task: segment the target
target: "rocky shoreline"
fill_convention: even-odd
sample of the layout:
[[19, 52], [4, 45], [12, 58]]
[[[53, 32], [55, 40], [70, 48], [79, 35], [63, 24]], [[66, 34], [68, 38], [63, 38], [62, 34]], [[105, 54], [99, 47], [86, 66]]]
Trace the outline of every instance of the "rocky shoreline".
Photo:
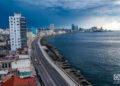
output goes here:
[[47, 37], [49, 36], [47, 36], [45, 37], [44, 36], [41, 40], [41, 43], [42, 45], [47, 47], [47, 49], [45, 50], [56, 65], [58, 66], [67, 73], [70, 77], [72, 79], [77, 82], [80, 86], [92, 86], [92, 84], [88, 81], [86, 79], [82, 74], [73, 68], [72, 67], [68, 61], [60, 54], [56, 47], [47, 43], [45, 39]]

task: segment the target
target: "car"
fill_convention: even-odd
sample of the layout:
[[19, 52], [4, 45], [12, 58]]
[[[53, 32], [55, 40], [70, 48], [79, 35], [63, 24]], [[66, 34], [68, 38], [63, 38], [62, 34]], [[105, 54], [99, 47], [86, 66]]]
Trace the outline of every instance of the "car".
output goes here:
[[37, 61], [37, 59], [34, 60]]
[[38, 63], [38, 64], [42, 64], [40, 60]]

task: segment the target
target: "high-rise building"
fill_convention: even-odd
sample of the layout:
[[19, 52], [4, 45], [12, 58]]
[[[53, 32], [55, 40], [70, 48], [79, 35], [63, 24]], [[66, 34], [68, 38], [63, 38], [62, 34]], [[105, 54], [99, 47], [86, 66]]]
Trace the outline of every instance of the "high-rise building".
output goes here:
[[72, 30], [74, 31], [78, 31], [78, 26], [73, 24], [72, 25]]
[[54, 31], [54, 24], [50, 24], [50, 30], [53, 31]]
[[72, 24], [72, 30], [74, 30], [74, 24]]
[[19, 48], [25, 48], [27, 46], [26, 33], [26, 21], [25, 17], [22, 17], [21, 13], [14, 13], [14, 16], [9, 16], [9, 21], [10, 35], [11, 49], [11, 51], [15, 51]]

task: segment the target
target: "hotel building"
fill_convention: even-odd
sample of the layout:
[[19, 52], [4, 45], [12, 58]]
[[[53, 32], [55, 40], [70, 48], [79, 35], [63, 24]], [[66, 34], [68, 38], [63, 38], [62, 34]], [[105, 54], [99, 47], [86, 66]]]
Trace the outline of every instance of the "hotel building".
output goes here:
[[21, 13], [14, 13], [14, 16], [9, 16], [9, 21], [10, 35], [11, 49], [11, 51], [15, 51], [19, 48], [25, 48], [27, 46], [26, 33], [26, 21], [25, 17], [22, 17]]

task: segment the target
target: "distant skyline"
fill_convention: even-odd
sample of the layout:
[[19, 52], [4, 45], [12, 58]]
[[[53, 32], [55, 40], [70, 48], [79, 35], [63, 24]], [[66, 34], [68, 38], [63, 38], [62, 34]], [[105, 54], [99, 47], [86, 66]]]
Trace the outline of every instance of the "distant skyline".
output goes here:
[[80, 27], [87, 28], [89, 28], [93, 26], [102, 27], [106, 29], [119, 30], [120, 30], [120, 0], [0, 0], [0, 28], [5, 28], [9, 27], [9, 16], [12, 16], [14, 12], [22, 13], [26, 18], [27, 20], [27, 27], [49, 27], [50, 24], [55, 24], [55, 27], [71, 27], [71, 24], [76, 24]]

